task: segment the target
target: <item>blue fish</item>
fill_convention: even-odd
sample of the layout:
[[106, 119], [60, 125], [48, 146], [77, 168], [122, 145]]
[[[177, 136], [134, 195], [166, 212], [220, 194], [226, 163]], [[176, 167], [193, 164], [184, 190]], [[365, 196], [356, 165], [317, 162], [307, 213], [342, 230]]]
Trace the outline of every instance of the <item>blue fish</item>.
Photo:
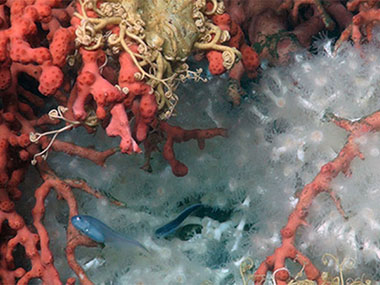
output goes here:
[[195, 204], [190, 206], [184, 210], [173, 220], [163, 226], [159, 228], [155, 231], [155, 236], [158, 238], [162, 238], [167, 236], [177, 230], [177, 229], [182, 222], [193, 212], [203, 206], [202, 204]]
[[129, 237], [123, 235], [115, 231], [109, 227], [99, 220], [91, 216], [85, 215], [77, 215], [71, 218], [72, 223], [75, 228], [93, 240], [99, 243], [107, 243], [121, 245], [129, 245], [136, 246], [140, 248], [149, 253], [149, 250], [139, 242]]

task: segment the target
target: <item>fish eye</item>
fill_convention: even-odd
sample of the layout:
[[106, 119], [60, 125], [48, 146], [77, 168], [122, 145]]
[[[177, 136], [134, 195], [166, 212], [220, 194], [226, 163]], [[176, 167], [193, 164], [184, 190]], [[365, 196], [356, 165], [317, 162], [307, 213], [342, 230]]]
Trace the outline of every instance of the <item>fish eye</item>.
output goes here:
[[77, 221], [81, 221], [82, 219], [83, 218], [79, 216], [75, 216], [74, 215], [73, 220]]

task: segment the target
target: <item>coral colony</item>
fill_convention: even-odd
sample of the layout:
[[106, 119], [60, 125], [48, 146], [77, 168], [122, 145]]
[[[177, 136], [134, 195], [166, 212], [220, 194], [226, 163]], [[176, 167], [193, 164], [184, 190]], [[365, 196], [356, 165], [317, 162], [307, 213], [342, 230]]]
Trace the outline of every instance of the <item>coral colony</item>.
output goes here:
[[266, 0], [22, 0], [0, 0], [0, 284], [158, 284], [375, 284], [380, 281], [380, 172], [379, 168], [380, 140], [380, 78], [379, 33], [376, 26], [380, 19], [380, 0]]

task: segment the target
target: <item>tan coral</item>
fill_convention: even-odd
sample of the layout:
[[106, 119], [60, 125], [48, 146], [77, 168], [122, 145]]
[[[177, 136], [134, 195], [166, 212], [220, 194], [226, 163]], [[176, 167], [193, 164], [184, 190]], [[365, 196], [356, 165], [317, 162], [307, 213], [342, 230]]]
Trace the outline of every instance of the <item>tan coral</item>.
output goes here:
[[[135, 79], [139, 81], [145, 80], [154, 90], [161, 119], [165, 119], [171, 116], [179, 98], [174, 93], [179, 81], [184, 78], [181, 74], [189, 78], [188, 66], [182, 64], [194, 50], [216, 50], [223, 53], [223, 66], [229, 70], [241, 56], [237, 49], [222, 45], [222, 43], [228, 41], [230, 37], [228, 31], [223, 31], [217, 26], [212, 23], [211, 15], [224, 13], [224, 5], [222, 1], [213, 0], [208, 3], [204, 0], [180, 0], [176, 1], [160, 0], [153, 0], [141, 1], [131, 0], [117, 1], [113, 0], [102, 2], [99, 6], [97, 0], [78, 1], [80, 9], [74, 15], [81, 20], [76, 32], [76, 43], [89, 50], [101, 48], [108, 50], [107, 54], [111, 55], [124, 51], [130, 55], [139, 72], [135, 74]], [[137, 53], [129, 47], [134, 44], [138, 44]], [[207, 4], [212, 4], [211, 10]]]

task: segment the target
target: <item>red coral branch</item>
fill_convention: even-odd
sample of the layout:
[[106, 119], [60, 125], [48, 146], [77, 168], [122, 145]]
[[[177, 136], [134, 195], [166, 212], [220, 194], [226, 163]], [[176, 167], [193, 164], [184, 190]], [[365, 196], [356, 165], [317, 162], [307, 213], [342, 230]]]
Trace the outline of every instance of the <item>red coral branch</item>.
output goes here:
[[[32, 210], [33, 224], [28, 225], [15, 209], [15, 203], [23, 194], [18, 188], [30, 166], [31, 159], [40, 154], [42, 149], [58, 151], [88, 159], [99, 165], [104, 166], [106, 159], [117, 150], [114, 148], [100, 152], [92, 149], [42, 136], [36, 143], [31, 143], [30, 134], [39, 130], [53, 134], [76, 127], [84, 127], [91, 133], [97, 125], [107, 126], [106, 131], [109, 136], [119, 136], [121, 140], [120, 147], [121, 151], [128, 154], [141, 151], [138, 144], [142, 142], [146, 143], [151, 133], [158, 130], [165, 141], [164, 154], [176, 175], [183, 176], [188, 172], [187, 167], [175, 158], [174, 143], [196, 139], [200, 148], [204, 148], [205, 140], [218, 135], [226, 136], [226, 129], [186, 130], [157, 120], [157, 111], [160, 107], [150, 81], [137, 75], [141, 72], [128, 53], [124, 52], [112, 57], [113, 64], [109, 64], [103, 47], [91, 51], [75, 46], [76, 30], [81, 19], [74, 17], [74, 5], [80, 7], [79, 2], [73, 1], [69, 3], [59, 0], [0, 0], [0, 96], [1, 102], [0, 123], [0, 281], [5, 284], [26, 284], [33, 279], [40, 279], [45, 284], [61, 284], [60, 276], [54, 265], [54, 258], [49, 246], [49, 235], [43, 223], [46, 197], [53, 188], [59, 199], [65, 199], [69, 209], [66, 254], [69, 265], [78, 276], [82, 284], [92, 284], [75, 258], [75, 250], [79, 245], [96, 246], [97, 244], [77, 231], [70, 222], [70, 218], [79, 213], [73, 189], [77, 188], [97, 198], [103, 198], [101, 194], [82, 181], [60, 179], [41, 157], [37, 157], [37, 168], [44, 182], [34, 191], [36, 202]], [[61, 122], [49, 116], [39, 114], [51, 99], [44, 96], [51, 96], [60, 104], [68, 109], [64, 117], [59, 118], [67, 122], [66, 127], [55, 131], [51, 129]], [[254, 72], [257, 66], [257, 56], [251, 48], [243, 46], [243, 68]], [[30, 260], [31, 266], [26, 268], [15, 268], [15, 251], [20, 246], [25, 249], [24, 259]], [[224, 30], [230, 30], [230, 22], [227, 13], [213, 18], [214, 22]], [[221, 52], [216, 52], [217, 56], [216, 61], [210, 60], [210, 65], [215, 63], [219, 73], [225, 71]], [[129, 49], [138, 54], [138, 45], [128, 38]], [[76, 60], [71, 69], [66, 63], [68, 55]], [[237, 26], [235, 39], [238, 43], [242, 38], [242, 33]], [[113, 24], [104, 28], [119, 33]], [[75, 284], [75, 278], [69, 278], [66, 284]], [[88, 11], [88, 16], [95, 16], [93, 11]], [[239, 43], [238, 48], [242, 47], [243, 43]], [[113, 202], [117, 205], [123, 205], [118, 202]], [[96, 117], [92, 112], [96, 109]], [[84, 12], [79, 8], [78, 13]]]
[[372, 32], [373, 28], [380, 20], [380, 9], [378, 9], [377, 5], [380, 1], [376, 0], [355, 0], [347, 3], [347, 7], [350, 11], [354, 11], [359, 9], [359, 13], [353, 17], [352, 22], [342, 33], [335, 46], [335, 51], [339, 48], [343, 42], [348, 40], [350, 36], [354, 43], [355, 47], [360, 48], [363, 40], [363, 36], [368, 41], [372, 41]]
[[131, 132], [129, 127], [129, 123], [127, 115], [124, 108], [123, 104], [116, 104], [111, 111], [112, 118], [110, 123], [106, 129], [107, 135], [112, 136], [120, 136], [121, 138], [120, 148], [122, 152], [130, 154], [134, 152], [141, 152], [141, 151], [138, 145], [132, 137]]
[[[88, 278], [84, 271], [77, 262], [75, 258], [75, 247], [82, 245], [89, 247], [94, 247], [98, 245], [87, 237], [80, 234], [71, 223], [71, 218], [79, 213], [75, 197], [72, 190], [72, 187], [80, 189], [86, 185], [81, 181], [75, 182], [71, 180], [68, 180], [69, 184], [57, 177], [54, 172], [50, 169], [46, 163], [39, 161], [38, 167], [42, 178], [43, 178], [44, 182], [35, 192], [36, 202], [35, 206], [32, 211], [35, 226], [38, 231], [39, 236], [43, 238], [41, 246], [41, 254], [45, 253], [45, 257], [49, 260], [52, 259], [51, 252], [49, 248], [49, 239], [46, 230], [42, 224], [41, 221], [45, 210], [44, 201], [46, 197], [52, 188], [57, 192], [59, 198], [63, 198], [67, 202], [69, 210], [69, 216], [67, 234], [67, 241], [66, 252], [67, 260], [69, 265], [79, 278], [82, 284], [93, 284]], [[97, 198], [102, 196], [97, 191], [86, 189], [88, 193], [93, 194]], [[71, 278], [68, 282], [73, 282]]]
[[81, 147], [76, 145], [72, 143], [55, 140], [52, 146], [53, 150], [56, 151], [60, 152], [64, 152], [70, 155], [85, 158], [90, 160], [96, 164], [102, 166], [104, 166], [106, 159], [114, 154], [117, 150], [116, 148], [109, 149], [105, 151], [101, 152], [95, 150], [87, 147]]
[[329, 193], [339, 212], [345, 217], [340, 201], [336, 196], [330, 186], [332, 180], [341, 172], [348, 177], [351, 173], [350, 168], [350, 164], [353, 159], [357, 157], [364, 159], [363, 155], [360, 151], [356, 139], [370, 132], [380, 131], [380, 110], [370, 115], [354, 122], [334, 116], [332, 113], [325, 116], [340, 127], [344, 128], [349, 134], [347, 141], [335, 159], [322, 166], [320, 171], [316, 176], [313, 181], [305, 186], [300, 193], [298, 197], [299, 200], [294, 210], [289, 216], [287, 224], [281, 229], [282, 245], [275, 250], [274, 254], [270, 256], [260, 265], [255, 274], [255, 284], [262, 284], [265, 280], [266, 273], [269, 271], [276, 272], [275, 277], [277, 284], [286, 284], [289, 278], [289, 273], [285, 266], [285, 259], [290, 258], [297, 262], [302, 266], [305, 266], [305, 273], [308, 279], [317, 281], [319, 285], [323, 283], [320, 273], [310, 260], [309, 260], [298, 251], [294, 243], [297, 229], [302, 225], [306, 225], [306, 219], [310, 207], [316, 196], [323, 192]]
[[166, 141], [164, 147], [163, 154], [164, 158], [168, 161], [172, 169], [173, 174], [177, 176], [184, 176], [188, 173], [188, 168], [181, 162], [176, 159], [174, 151], [174, 143], [178, 143], [185, 142], [192, 139], [196, 139], [198, 142], [198, 147], [202, 150], [205, 146], [205, 140], [216, 136], [220, 136], [227, 137], [227, 130], [222, 128], [217, 128], [202, 130], [199, 129], [187, 130], [177, 126], [172, 126], [165, 122], [160, 122], [159, 127], [162, 132], [166, 134]]

